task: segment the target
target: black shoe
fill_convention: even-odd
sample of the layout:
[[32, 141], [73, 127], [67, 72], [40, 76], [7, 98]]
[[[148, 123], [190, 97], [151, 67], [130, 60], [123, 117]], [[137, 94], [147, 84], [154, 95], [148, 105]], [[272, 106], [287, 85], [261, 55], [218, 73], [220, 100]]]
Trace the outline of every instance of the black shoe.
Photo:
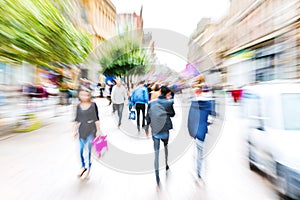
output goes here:
[[140, 132], [140, 127], [136, 128], [138, 129], [138, 132]]
[[199, 174], [197, 175], [200, 180], [202, 180], [201, 174], [200, 176]]
[[79, 179], [87, 170], [87, 168], [85, 168], [80, 172], [82, 173], [78, 174]]
[[166, 170], [169, 170], [169, 166], [167, 164], [166, 166]]

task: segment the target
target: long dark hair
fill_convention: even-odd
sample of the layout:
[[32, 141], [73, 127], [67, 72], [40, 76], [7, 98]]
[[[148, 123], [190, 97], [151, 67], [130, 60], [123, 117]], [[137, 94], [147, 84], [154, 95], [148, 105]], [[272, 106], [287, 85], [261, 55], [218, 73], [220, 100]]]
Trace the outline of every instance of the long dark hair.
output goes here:
[[172, 91], [166, 86], [164, 84], [162, 87], [161, 85], [160, 92], [161, 90], [161, 95], [165, 96], [170, 92]]

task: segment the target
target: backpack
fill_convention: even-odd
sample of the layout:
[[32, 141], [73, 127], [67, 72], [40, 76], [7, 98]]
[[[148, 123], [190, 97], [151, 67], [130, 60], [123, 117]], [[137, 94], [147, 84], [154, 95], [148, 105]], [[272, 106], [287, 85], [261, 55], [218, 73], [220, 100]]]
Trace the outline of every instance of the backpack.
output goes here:
[[151, 124], [152, 132], [157, 133], [159, 133], [166, 128], [167, 118], [168, 120], [167, 112], [165, 109], [165, 107], [157, 101], [155, 101], [151, 103], [150, 108], [148, 112], [149, 112], [149, 116], [151, 120]]

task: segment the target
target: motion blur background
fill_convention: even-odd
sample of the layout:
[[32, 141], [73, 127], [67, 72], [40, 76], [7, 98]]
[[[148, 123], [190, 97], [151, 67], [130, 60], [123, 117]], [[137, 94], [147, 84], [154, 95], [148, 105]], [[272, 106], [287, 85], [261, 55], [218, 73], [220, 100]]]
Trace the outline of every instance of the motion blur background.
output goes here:
[[[204, 84], [214, 94], [218, 94], [225, 98], [226, 114], [238, 113], [237, 118], [230, 118], [234, 121], [243, 116], [242, 120], [248, 121], [241, 127], [245, 132], [241, 145], [248, 150], [241, 153], [251, 168], [264, 172], [276, 188], [267, 199], [279, 198], [275, 191], [297, 199], [300, 194], [300, 169], [296, 146], [300, 146], [299, 137], [293, 137], [299, 133], [299, 112], [300, 100], [299, 95], [286, 97], [285, 93], [292, 94], [299, 94], [300, 63], [300, 0], [246, 0], [184, 1], [180, 2], [96, 0], [0, 0], [0, 7], [2, 15], [0, 21], [0, 124], [1, 150], [7, 138], [11, 140], [14, 136], [41, 130], [52, 123], [53, 119], [66, 112], [71, 119], [73, 115], [73, 107], [78, 103], [77, 92], [82, 85], [91, 89], [95, 101], [102, 105], [107, 103], [105, 97], [109, 96], [109, 88], [116, 77], [120, 77], [130, 93], [141, 79], [150, 84], [155, 83], [172, 85], [179, 98], [196, 83]], [[184, 55], [176, 55], [176, 49], [161, 49], [157, 37], [150, 28], [164, 29], [175, 32], [186, 38], [186, 44], [177, 47], [186, 50]], [[272, 127], [270, 113], [282, 117], [278, 122], [284, 124]], [[291, 139], [282, 146], [273, 140], [284, 140], [277, 135], [284, 134]], [[292, 128], [286, 129], [284, 125], [285, 119], [291, 120]], [[261, 137], [253, 136], [258, 130], [264, 132]], [[290, 145], [296, 148], [290, 151], [284, 150]], [[281, 108], [283, 104], [290, 104], [294, 107]], [[276, 94], [269, 94], [270, 90], [277, 90]], [[267, 112], [275, 107], [277, 112]], [[279, 104], [271, 104], [273, 98]], [[230, 128], [223, 131], [230, 132]]]

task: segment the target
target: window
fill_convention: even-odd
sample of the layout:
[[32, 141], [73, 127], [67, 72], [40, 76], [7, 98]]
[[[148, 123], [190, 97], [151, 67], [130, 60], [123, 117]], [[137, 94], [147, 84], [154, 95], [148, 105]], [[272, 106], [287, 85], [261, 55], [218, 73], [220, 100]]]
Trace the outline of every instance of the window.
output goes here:
[[300, 93], [292, 93], [290, 94], [282, 94], [282, 100], [283, 116], [284, 126], [285, 130], [300, 130], [300, 124], [299, 120], [300, 112]]

